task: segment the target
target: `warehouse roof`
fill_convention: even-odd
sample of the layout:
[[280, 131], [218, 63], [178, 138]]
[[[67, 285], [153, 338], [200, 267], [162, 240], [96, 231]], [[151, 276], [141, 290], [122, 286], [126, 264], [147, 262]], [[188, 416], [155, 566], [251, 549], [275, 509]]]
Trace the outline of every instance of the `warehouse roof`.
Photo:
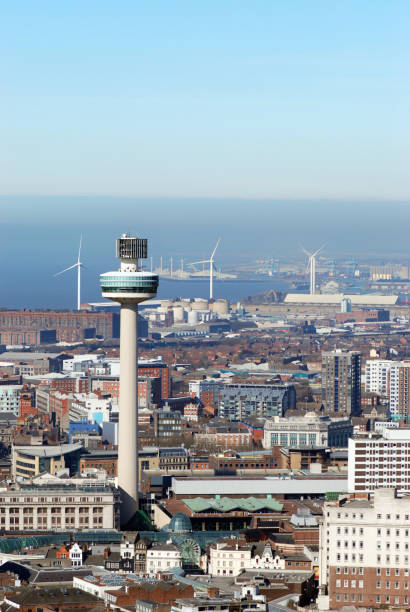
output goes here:
[[259, 495], [290, 495], [323, 494], [330, 492], [347, 492], [347, 478], [344, 474], [342, 477], [325, 478], [318, 476], [314, 478], [281, 478], [275, 477], [253, 478], [195, 478], [173, 477], [171, 487], [175, 496], [188, 495], [207, 495], [211, 496], [220, 495]]
[[350, 300], [352, 305], [368, 305], [387, 306], [395, 305], [399, 299], [397, 295], [360, 294], [352, 294], [346, 295], [338, 293], [332, 294], [296, 294], [288, 293], [284, 300], [285, 303], [308, 304], [341, 304], [342, 299], [346, 298]]

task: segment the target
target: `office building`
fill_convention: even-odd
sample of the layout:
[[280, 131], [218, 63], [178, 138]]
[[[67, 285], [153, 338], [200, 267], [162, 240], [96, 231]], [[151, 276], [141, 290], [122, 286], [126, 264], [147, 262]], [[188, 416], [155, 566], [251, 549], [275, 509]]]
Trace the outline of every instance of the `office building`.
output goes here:
[[319, 416], [314, 413], [310, 412], [301, 417], [294, 417], [286, 418], [276, 417], [265, 422], [264, 431], [263, 444], [264, 448], [271, 448], [275, 446], [294, 447], [312, 447], [316, 448], [337, 447], [347, 447], [349, 437], [353, 434], [353, 427], [349, 419], [337, 418], [334, 419], [327, 416]]
[[266, 385], [262, 384], [226, 384], [219, 391], [218, 405], [219, 403], [218, 413], [221, 418], [233, 421], [245, 420], [252, 416], [268, 418], [284, 415], [287, 410], [296, 407], [296, 393], [293, 385], [279, 384]]
[[337, 609], [343, 606], [356, 606], [363, 608], [395, 607], [399, 608], [408, 607], [409, 602], [410, 518], [410, 498], [397, 498], [394, 489], [382, 489], [375, 490], [373, 499], [364, 498], [345, 497], [333, 502], [324, 503], [323, 522], [320, 527], [320, 590], [324, 593], [327, 589], [327, 595], [323, 595], [322, 609]]
[[322, 402], [327, 412], [338, 412], [348, 416], [356, 416], [360, 414], [361, 410], [361, 356], [359, 352], [337, 349], [334, 351], [322, 353]]
[[32, 485], [16, 490], [0, 490], [0, 529], [7, 531], [48, 531], [92, 529], [110, 529], [119, 528], [119, 510], [120, 502], [118, 494], [114, 488], [101, 482], [91, 488], [77, 484], [73, 486], [69, 484], [58, 486], [38, 486]]
[[79, 467], [80, 457], [83, 447], [81, 443], [75, 444], [64, 444], [56, 446], [12, 446], [12, 471], [14, 480], [18, 477], [28, 478], [33, 477], [45, 472], [55, 475], [62, 470], [67, 468], [71, 476], [79, 471]]
[[116, 242], [117, 257], [121, 260], [120, 270], [105, 273], [100, 276], [103, 297], [121, 303], [120, 318], [120, 357], [121, 361], [120, 382], [120, 399], [118, 466], [118, 479], [122, 497], [121, 516], [122, 523], [126, 524], [133, 516], [138, 508], [137, 431], [137, 370], [138, 366], [137, 355], [137, 328], [138, 304], [144, 301], [155, 297], [158, 285], [158, 276], [148, 272], [140, 271], [138, 263], [140, 258], [147, 258], [147, 240], [128, 236], [124, 234]]

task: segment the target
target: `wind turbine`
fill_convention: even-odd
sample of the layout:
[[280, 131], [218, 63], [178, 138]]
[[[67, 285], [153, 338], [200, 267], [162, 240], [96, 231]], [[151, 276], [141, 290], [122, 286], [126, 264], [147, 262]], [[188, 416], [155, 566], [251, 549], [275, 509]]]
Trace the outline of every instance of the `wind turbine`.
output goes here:
[[312, 253], [308, 252], [302, 245], [301, 247], [302, 251], [308, 256], [308, 265], [310, 272], [310, 295], [314, 295], [316, 292], [316, 257], [323, 249], [325, 244], [316, 251]]
[[212, 300], [213, 298], [213, 273], [215, 268], [214, 263], [214, 259], [215, 253], [219, 245], [221, 239], [219, 238], [213, 251], [209, 259], [207, 260], [203, 260], [195, 262], [193, 262], [189, 265], [204, 264], [209, 263], [209, 272], [210, 290], [210, 294], [209, 299]]
[[77, 268], [77, 310], [81, 310], [81, 268], [84, 267], [80, 260], [82, 243], [82, 234], [80, 237], [80, 241], [78, 253], [78, 258], [76, 263], [69, 267], [61, 271], [53, 276], [57, 276], [66, 272], [72, 269]]

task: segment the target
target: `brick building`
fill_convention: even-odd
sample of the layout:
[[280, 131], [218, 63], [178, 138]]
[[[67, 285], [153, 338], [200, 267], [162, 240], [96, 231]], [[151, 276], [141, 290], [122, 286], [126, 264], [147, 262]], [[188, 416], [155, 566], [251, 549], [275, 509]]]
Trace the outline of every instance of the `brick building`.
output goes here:
[[43, 342], [68, 341], [81, 341], [87, 338], [98, 337], [106, 338], [119, 337], [119, 313], [78, 311], [32, 311], [28, 310], [14, 311], [0, 311], [0, 343], [7, 344], [39, 344]]

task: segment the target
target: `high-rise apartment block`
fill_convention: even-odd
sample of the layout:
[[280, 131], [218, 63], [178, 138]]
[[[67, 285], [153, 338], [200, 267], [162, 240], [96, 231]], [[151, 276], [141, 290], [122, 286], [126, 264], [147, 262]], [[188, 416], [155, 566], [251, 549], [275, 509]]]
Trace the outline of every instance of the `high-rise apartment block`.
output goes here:
[[328, 599], [322, 602], [323, 608], [334, 609], [349, 605], [362, 608], [389, 607], [408, 607], [410, 600], [409, 584], [410, 536], [410, 497], [397, 498], [394, 489], [382, 488], [375, 491], [373, 499], [367, 498], [341, 497], [338, 501], [325, 503], [323, 513], [323, 522], [320, 527], [320, 586], [323, 593], [327, 589]]
[[366, 392], [373, 392], [379, 394], [380, 396], [388, 398], [391, 417], [396, 420], [402, 419], [407, 421], [410, 414], [410, 393], [409, 389], [410, 379], [410, 361], [369, 360], [366, 362], [365, 375], [365, 388]]
[[375, 393], [384, 397], [388, 397], [390, 386], [390, 371], [391, 367], [395, 362], [388, 360], [371, 359], [366, 361], [365, 370], [365, 389], [366, 393]]
[[384, 428], [381, 433], [361, 433], [349, 439], [348, 452], [348, 492], [372, 492], [379, 487], [394, 487], [401, 493], [410, 494], [410, 428], [400, 428], [396, 429]]
[[361, 410], [361, 357], [360, 352], [338, 349], [334, 351], [322, 353], [322, 402], [328, 412], [338, 412], [347, 415], [355, 416], [360, 414]]

